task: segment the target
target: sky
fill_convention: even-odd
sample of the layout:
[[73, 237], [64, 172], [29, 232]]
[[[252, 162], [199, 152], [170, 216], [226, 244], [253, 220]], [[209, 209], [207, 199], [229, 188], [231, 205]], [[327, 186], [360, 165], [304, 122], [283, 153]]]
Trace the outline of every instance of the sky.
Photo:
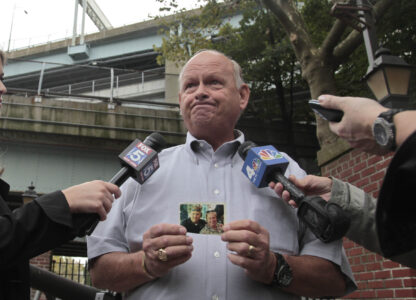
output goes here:
[[[7, 51], [10, 44], [10, 50], [26, 47], [57, 40], [63, 39], [67, 37], [72, 37], [74, 20], [75, 0], [0, 0], [0, 6], [1, 10], [0, 19], [0, 49]], [[114, 28], [143, 21], [149, 19], [149, 15], [154, 16], [158, 15], [160, 4], [155, 0], [95, 0]], [[85, 33], [91, 33], [99, 31], [87, 15], [86, 22]], [[179, 0], [180, 4], [187, 8], [196, 8], [198, 5], [198, 0]], [[81, 33], [81, 15], [82, 9], [80, 5], [78, 8], [78, 28], [77, 32]]]

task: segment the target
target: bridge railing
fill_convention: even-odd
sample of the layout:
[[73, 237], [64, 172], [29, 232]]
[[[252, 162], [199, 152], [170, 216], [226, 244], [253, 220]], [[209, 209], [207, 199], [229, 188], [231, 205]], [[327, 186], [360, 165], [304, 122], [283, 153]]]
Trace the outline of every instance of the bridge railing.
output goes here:
[[125, 101], [131, 103], [144, 101], [153, 103], [164, 102], [165, 90], [165, 67], [154, 67], [141, 70], [125, 69], [92, 65], [69, 65], [26, 60], [10, 59], [17, 68], [26, 68], [34, 71], [5, 78], [5, 83], [11, 93], [22, 93], [28, 96], [65, 96], [72, 97], [91, 98], [97, 100], [106, 99], [110, 102], [120, 103]]

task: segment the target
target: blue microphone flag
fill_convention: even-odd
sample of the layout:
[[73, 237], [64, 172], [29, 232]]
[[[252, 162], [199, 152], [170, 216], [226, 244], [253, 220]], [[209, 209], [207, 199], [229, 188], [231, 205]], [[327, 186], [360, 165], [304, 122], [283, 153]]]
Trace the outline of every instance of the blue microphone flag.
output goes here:
[[278, 151], [271, 145], [266, 145], [268, 146], [253, 147], [248, 150], [246, 158], [243, 166], [242, 171], [255, 186], [259, 188], [262, 187], [266, 187], [270, 181], [269, 174], [275, 170], [279, 170], [283, 175], [289, 163], [287, 159]]

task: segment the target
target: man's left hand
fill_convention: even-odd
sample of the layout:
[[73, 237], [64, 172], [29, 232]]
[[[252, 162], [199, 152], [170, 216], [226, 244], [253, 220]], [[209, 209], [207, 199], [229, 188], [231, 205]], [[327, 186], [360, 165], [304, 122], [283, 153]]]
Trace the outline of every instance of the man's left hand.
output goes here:
[[227, 249], [234, 252], [227, 255], [232, 263], [245, 269], [247, 275], [254, 280], [268, 284], [272, 281], [274, 271], [276, 262], [276, 258], [270, 250], [269, 233], [266, 229], [258, 224], [258, 223], [251, 220], [239, 220], [223, 225], [224, 232], [221, 236], [223, 241], [228, 242]]

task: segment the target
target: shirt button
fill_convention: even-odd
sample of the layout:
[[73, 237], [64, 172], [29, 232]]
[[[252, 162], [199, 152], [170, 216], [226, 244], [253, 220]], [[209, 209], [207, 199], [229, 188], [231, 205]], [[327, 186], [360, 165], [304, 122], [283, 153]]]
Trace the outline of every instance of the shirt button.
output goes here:
[[219, 166], [218, 163], [215, 163], [214, 166], [216, 168], [220, 167]]
[[215, 195], [219, 195], [220, 191], [217, 189], [215, 189], [214, 192]]
[[200, 148], [203, 148], [204, 146], [205, 145], [201, 142], [202, 143], [199, 143]]
[[219, 300], [219, 297], [217, 295], [213, 295], [212, 298], [212, 300]]
[[218, 258], [220, 257], [220, 255], [219, 251], [215, 251], [214, 254], [215, 257]]

